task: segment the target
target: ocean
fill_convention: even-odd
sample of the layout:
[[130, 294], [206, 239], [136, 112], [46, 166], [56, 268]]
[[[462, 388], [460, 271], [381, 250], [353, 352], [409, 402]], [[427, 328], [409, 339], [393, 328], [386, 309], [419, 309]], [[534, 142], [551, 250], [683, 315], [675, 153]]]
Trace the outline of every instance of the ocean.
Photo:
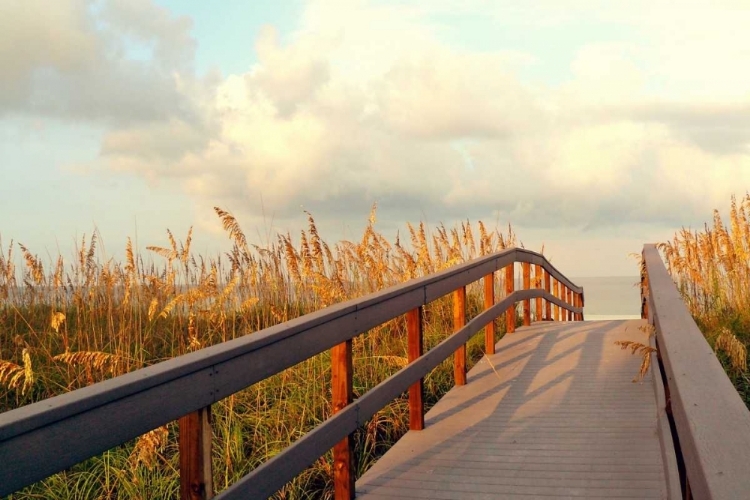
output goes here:
[[592, 277], [570, 278], [573, 283], [584, 288], [585, 305], [584, 310], [584, 316], [586, 320], [633, 319], [640, 318], [640, 289], [635, 284], [640, 282], [640, 277]]

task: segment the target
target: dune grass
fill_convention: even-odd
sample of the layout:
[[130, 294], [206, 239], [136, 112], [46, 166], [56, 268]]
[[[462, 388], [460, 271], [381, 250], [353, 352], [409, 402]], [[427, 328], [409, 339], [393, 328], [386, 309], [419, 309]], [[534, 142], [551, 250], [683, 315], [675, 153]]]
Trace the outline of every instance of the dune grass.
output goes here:
[[714, 210], [713, 221], [705, 224], [703, 230], [681, 229], [672, 240], [658, 245], [666, 260], [668, 270], [673, 277], [693, 317], [708, 341], [713, 347], [726, 370], [746, 404], [750, 407], [750, 379], [747, 372], [747, 348], [750, 343], [750, 193], [743, 198], [731, 197], [728, 224], [725, 224], [718, 210]]
[[[507, 233], [465, 223], [452, 228], [407, 225], [409, 243], [391, 242], [375, 230], [375, 207], [360, 241], [341, 241], [331, 246], [320, 237], [313, 216], [297, 238], [281, 233], [266, 247], [249, 242], [236, 219], [223, 209], [215, 209], [231, 241], [232, 250], [209, 258], [191, 253], [192, 229], [181, 242], [167, 230], [167, 246], [147, 246], [147, 254], [139, 253], [127, 239], [124, 262], [98, 259], [98, 234], [82, 240], [71, 261], [59, 256], [47, 264], [22, 244], [0, 245], [0, 411], [5, 411], [85, 386], [192, 351], [252, 333], [280, 322], [514, 245], [517, 241], [510, 226]], [[214, 488], [219, 492], [299, 438], [330, 415], [330, 353], [323, 353], [212, 405]], [[179, 488], [176, 423], [172, 423], [16, 493], [10, 498], [134, 498], [176, 498]], [[356, 398], [406, 364], [405, 321], [400, 317], [354, 339], [354, 389]], [[408, 429], [407, 401], [403, 396], [376, 414], [356, 435], [356, 462], [360, 475]], [[275, 495], [279, 499], [332, 497], [332, 457], [329, 453]], [[452, 329], [451, 297], [444, 297], [426, 306], [425, 349], [444, 339]], [[449, 359], [426, 377], [426, 404], [431, 405], [452, 386], [452, 365]], [[468, 289], [468, 316], [473, 317], [483, 307], [479, 286]], [[471, 363], [482, 357], [482, 339], [476, 338], [468, 345]], [[20, 252], [24, 263], [16, 269], [14, 252]], [[504, 322], [498, 321], [497, 332], [504, 332]]]

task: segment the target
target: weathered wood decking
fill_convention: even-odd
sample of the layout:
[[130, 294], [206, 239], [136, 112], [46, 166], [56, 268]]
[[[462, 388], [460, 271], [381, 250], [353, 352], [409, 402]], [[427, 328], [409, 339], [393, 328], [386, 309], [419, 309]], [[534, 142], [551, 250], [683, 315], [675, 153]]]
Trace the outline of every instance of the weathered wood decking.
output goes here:
[[497, 344], [497, 353], [480, 361], [470, 372], [467, 385], [452, 389], [425, 417], [425, 430], [409, 432], [356, 483], [358, 499], [411, 498], [460, 499], [553, 497], [558, 498], [667, 498], [667, 485], [665, 468], [659, 441], [656, 399], [651, 370], [642, 383], [632, 383], [642, 360], [613, 344], [617, 340], [635, 340], [648, 344], [648, 336], [640, 327], [646, 324], [643, 320], [563, 323], [538, 323], [506, 336]]

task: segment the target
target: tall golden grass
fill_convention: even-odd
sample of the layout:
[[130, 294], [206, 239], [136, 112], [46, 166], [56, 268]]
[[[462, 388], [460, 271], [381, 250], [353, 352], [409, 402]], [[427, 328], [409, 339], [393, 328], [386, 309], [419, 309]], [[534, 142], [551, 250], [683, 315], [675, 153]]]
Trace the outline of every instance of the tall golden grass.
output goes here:
[[[127, 238], [124, 262], [97, 259], [98, 234], [83, 238], [71, 261], [58, 256], [48, 265], [23, 244], [0, 247], [0, 412], [113, 377], [163, 360], [256, 331], [327, 306], [517, 244], [511, 227], [506, 233], [466, 222], [449, 229], [442, 224], [430, 230], [423, 224], [407, 225], [408, 241], [403, 243], [397, 235], [393, 243], [377, 232], [374, 206], [361, 239], [328, 244], [320, 236], [312, 214], [297, 238], [286, 232], [264, 247], [251, 243], [232, 214], [218, 207], [214, 209], [232, 243], [229, 252], [208, 258], [191, 253], [192, 228], [180, 242], [167, 230], [167, 246], [147, 246], [148, 256], [137, 252]], [[329, 416], [330, 354], [324, 353], [213, 405], [215, 484], [220, 491], [275, 454]], [[171, 424], [15, 494], [12, 498], [171, 498], [178, 490], [175, 425]], [[355, 393], [362, 394], [404, 365], [406, 350], [405, 324], [399, 318], [354, 339]], [[408, 415], [405, 399], [398, 399], [375, 416], [357, 435], [357, 461], [360, 473], [407, 429]], [[332, 457], [326, 456], [276, 495], [280, 498], [330, 498]], [[425, 342], [428, 349], [449, 334], [452, 315], [450, 297], [431, 303], [426, 309]], [[451, 368], [447, 362], [425, 379], [428, 401], [432, 403], [451, 386]], [[481, 309], [480, 290], [469, 290], [469, 314]], [[482, 355], [477, 341], [469, 347], [475, 359]], [[24, 266], [15, 266], [14, 250], [20, 250]]]
[[731, 197], [728, 223], [724, 222], [718, 210], [714, 210], [712, 223], [705, 223], [703, 230], [681, 229], [672, 240], [658, 245], [665, 258], [668, 270], [674, 278], [689, 309], [707, 339], [714, 347], [745, 401], [750, 407], [750, 383], [747, 376], [747, 346], [750, 341], [750, 193], [741, 198]]

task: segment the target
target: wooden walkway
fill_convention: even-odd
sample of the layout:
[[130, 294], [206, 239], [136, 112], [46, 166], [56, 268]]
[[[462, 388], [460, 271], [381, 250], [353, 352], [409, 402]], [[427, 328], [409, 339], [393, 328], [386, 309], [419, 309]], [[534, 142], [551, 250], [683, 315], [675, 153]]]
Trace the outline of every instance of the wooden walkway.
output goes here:
[[648, 344], [644, 320], [621, 321], [538, 323], [506, 336], [497, 345], [497, 353], [480, 361], [469, 373], [468, 384], [451, 390], [427, 413], [425, 430], [409, 432], [356, 483], [357, 498], [370, 500], [392, 498], [477, 499], [504, 498], [668, 498], [666, 477], [674, 476], [665, 467], [658, 434], [659, 420], [651, 370], [642, 383], [632, 383], [642, 360], [613, 344], [617, 340], [634, 340]]

